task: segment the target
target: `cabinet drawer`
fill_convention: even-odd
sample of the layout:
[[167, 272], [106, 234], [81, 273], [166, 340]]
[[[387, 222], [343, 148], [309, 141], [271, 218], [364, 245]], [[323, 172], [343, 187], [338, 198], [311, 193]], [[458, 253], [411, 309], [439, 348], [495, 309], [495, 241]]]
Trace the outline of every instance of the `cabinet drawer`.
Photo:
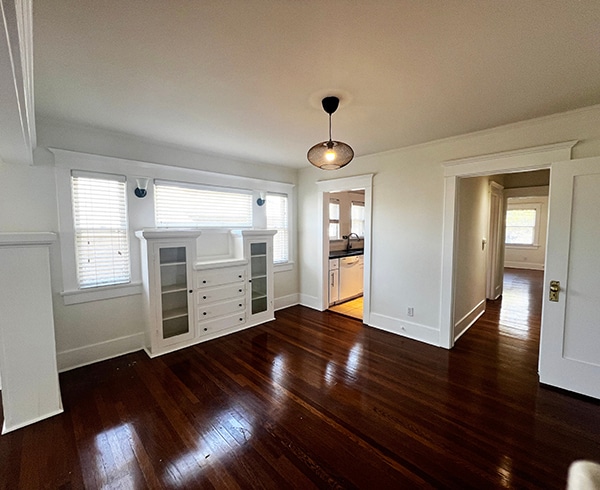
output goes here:
[[213, 304], [200, 305], [197, 309], [197, 318], [199, 322], [201, 322], [206, 319], [210, 319], [225, 315], [235, 314], [239, 312], [244, 312], [245, 308], [245, 298], [240, 298], [234, 300]]
[[242, 326], [245, 322], [245, 312], [240, 312], [240, 313], [211, 320], [200, 322], [198, 322], [198, 336], [201, 337], [234, 326]]
[[225, 301], [229, 299], [242, 298], [245, 296], [245, 283], [241, 282], [238, 284], [234, 284], [212, 289], [204, 289], [196, 291], [196, 304], [201, 307], [204, 305], [209, 303]]
[[241, 267], [239, 268], [232, 268], [218, 269], [203, 271], [196, 271], [194, 275], [194, 285], [196, 289], [218, 286], [238, 282], [244, 282], [246, 275], [246, 268]]

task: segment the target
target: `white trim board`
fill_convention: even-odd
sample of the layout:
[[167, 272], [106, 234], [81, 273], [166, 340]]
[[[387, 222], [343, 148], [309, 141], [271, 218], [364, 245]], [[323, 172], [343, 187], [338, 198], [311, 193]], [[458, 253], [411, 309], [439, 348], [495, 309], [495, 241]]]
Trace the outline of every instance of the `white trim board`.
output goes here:
[[455, 284], [455, 260], [456, 248], [455, 243], [457, 231], [458, 183], [459, 178], [517, 172], [550, 168], [552, 162], [570, 160], [572, 149], [578, 141], [571, 140], [553, 144], [485, 155], [458, 160], [449, 161], [442, 164], [444, 168], [444, 207], [443, 228], [442, 273], [441, 281], [439, 345], [450, 350], [454, 345], [453, 327]]

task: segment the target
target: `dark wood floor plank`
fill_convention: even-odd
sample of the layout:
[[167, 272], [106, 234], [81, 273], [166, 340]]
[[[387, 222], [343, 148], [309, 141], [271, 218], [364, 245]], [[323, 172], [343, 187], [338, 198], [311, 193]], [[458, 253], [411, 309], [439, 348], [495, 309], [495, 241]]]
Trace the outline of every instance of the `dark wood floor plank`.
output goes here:
[[543, 272], [506, 270], [504, 297], [487, 303], [486, 312], [450, 352], [362, 325], [359, 321], [330, 312], [319, 312], [299, 306], [277, 312], [273, 322], [154, 359], [140, 352], [61, 374], [61, 385], [66, 413], [0, 437], [0, 489], [71, 488], [198, 488], [233, 489], [260, 488], [564, 488], [569, 463], [579, 458], [600, 460], [600, 402], [540, 386], [537, 373]]

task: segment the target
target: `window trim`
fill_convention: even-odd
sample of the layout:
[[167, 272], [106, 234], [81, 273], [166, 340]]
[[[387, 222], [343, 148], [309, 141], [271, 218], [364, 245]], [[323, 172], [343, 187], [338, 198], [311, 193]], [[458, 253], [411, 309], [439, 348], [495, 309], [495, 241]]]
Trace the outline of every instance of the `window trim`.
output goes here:
[[[541, 223], [542, 202], [529, 200], [524, 203], [522, 198], [513, 198], [509, 197], [507, 200], [507, 205], [506, 209], [507, 215], [510, 210], [519, 209], [534, 209], [536, 212], [536, 216], [533, 234], [533, 244], [511, 243], [506, 243], [506, 237], [504, 247], [514, 249], [537, 249], [540, 247], [539, 242]], [[505, 238], [506, 236], [506, 229], [509, 225], [505, 224]]]
[[[295, 184], [213, 172], [209, 171], [107, 156], [49, 147], [48, 149], [54, 156], [54, 161], [57, 195], [59, 239], [62, 274], [62, 285], [59, 278], [53, 288], [59, 291], [65, 305], [75, 304], [139, 294], [143, 293], [141, 266], [141, 251], [135, 231], [145, 228], [155, 228], [153, 185], [149, 185], [148, 194], [143, 200], [135, 197], [136, 178], [148, 178], [151, 183], [155, 179], [168, 181], [185, 182], [209, 186], [250, 190], [253, 194], [253, 227], [257, 229], [266, 229], [266, 214], [256, 210], [261, 209], [256, 202], [262, 191], [288, 194], [289, 235], [289, 262], [275, 265], [273, 271], [277, 273], [294, 269], [296, 253], [295, 249], [296, 229], [296, 195]], [[127, 201], [129, 224], [131, 280], [130, 284], [116, 286], [105, 286], [84, 290], [79, 290], [77, 281], [70, 177], [73, 170], [124, 175], [127, 179]]]

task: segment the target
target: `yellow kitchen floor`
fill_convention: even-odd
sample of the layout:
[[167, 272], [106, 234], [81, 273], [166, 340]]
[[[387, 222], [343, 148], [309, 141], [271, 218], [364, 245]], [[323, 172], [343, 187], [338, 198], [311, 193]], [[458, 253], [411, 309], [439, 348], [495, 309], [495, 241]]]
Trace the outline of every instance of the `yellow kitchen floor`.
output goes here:
[[329, 306], [329, 310], [352, 317], [357, 319], [362, 320], [363, 316], [363, 296], [337, 305]]

